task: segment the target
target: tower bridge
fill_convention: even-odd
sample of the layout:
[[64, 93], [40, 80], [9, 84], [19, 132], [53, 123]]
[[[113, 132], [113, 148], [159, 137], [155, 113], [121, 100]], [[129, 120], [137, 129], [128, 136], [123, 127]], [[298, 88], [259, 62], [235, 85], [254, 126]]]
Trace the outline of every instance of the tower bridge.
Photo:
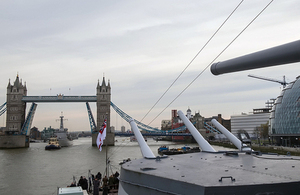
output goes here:
[[[14, 82], [15, 83], [8, 82], [7, 91], [7, 100], [4, 104], [0, 106], [0, 116], [6, 112], [6, 123], [5, 136], [0, 136], [0, 148], [8, 148], [29, 147], [29, 138], [31, 126], [37, 106], [37, 103], [46, 102], [64, 102], [85, 102], [87, 107], [90, 123], [92, 134], [93, 132], [92, 144], [96, 145], [97, 132], [100, 130], [101, 125], [106, 118], [107, 120], [107, 136], [103, 144], [114, 145], [114, 134], [110, 130], [110, 112], [111, 96], [111, 92], [110, 81], [106, 84], [104, 76], [101, 86], [99, 80], [96, 89], [96, 96], [65, 96], [61, 94], [54, 96], [27, 96], [27, 89], [26, 84], [23, 85], [22, 81], [20, 81], [18, 74]], [[89, 106], [89, 102], [96, 102], [97, 110], [97, 124], [95, 121]], [[32, 104], [25, 119], [26, 104], [31, 102]]]
[[[53, 96], [27, 96], [27, 87], [20, 82], [18, 74], [13, 84], [9, 82], [7, 88], [7, 102], [6, 102], [0, 106], [0, 116], [6, 112], [6, 123], [5, 136], [0, 136], [0, 148], [8, 148], [29, 147], [29, 139], [31, 126], [37, 106], [37, 103], [55, 103], [62, 102], [60, 103], [75, 102], [82, 102], [86, 103], [87, 110], [92, 134], [92, 145], [96, 145], [96, 139], [101, 126], [104, 120], [107, 119], [107, 135], [104, 144], [110, 145], [114, 145], [114, 136], [120, 134], [111, 132], [110, 127], [110, 106], [127, 122], [132, 118], [113, 103], [111, 101], [111, 91], [110, 82], [106, 85], [104, 76], [101, 86], [98, 80], [97, 89], [96, 87], [97, 92], [95, 96], [67, 96], [60, 94]], [[149, 126], [135, 120], [136, 124], [140, 129], [145, 131], [145, 135], [160, 136], [165, 136], [172, 132], [179, 132], [185, 130], [185, 126], [170, 130], [162, 131], [160, 129]], [[97, 123], [96, 123], [89, 105], [89, 102], [95, 102], [97, 107]], [[25, 119], [26, 103], [32, 103], [26, 118]], [[177, 134], [175, 135], [190, 136], [190, 134]]]

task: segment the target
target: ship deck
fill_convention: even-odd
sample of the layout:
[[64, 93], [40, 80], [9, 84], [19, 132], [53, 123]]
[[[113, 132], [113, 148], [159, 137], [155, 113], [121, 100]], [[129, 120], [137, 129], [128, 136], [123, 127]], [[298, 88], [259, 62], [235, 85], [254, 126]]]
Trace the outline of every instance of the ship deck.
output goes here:
[[299, 172], [300, 164], [300, 157], [272, 155], [251, 155], [243, 153], [238, 153], [238, 155], [226, 155], [223, 153], [210, 153], [202, 152], [200, 153], [195, 153], [172, 156], [158, 160], [152, 159], [139, 159], [128, 162], [122, 165], [120, 183], [127, 194], [150, 194], [154, 192], [157, 194], [239, 194], [240, 191], [244, 194], [261, 194], [266, 193], [297, 194], [300, 190], [300, 176]]

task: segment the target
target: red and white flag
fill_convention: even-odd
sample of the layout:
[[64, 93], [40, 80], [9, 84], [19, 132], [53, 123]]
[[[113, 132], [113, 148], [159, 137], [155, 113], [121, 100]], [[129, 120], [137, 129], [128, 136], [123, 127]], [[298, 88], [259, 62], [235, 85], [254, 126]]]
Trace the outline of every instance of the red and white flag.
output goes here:
[[106, 118], [104, 122], [104, 124], [103, 122], [101, 129], [100, 127], [99, 133], [97, 137], [97, 140], [96, 141], [98, 149], [101, 151], [102, 149], [103, 142], [106, 137]]

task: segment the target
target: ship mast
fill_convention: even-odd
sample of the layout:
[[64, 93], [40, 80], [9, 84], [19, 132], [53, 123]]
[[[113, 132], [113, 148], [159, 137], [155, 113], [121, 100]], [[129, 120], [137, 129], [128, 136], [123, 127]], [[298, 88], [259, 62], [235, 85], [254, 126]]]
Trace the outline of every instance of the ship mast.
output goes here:
[[61, 110], [61, 114], [60, 119], [55, 120], [58, 121], [60, 120], [60, 127], [59, 131], [64, 131], [64, 128], [63, 121], [68, 119], [62, 119], [64, 118], [63, 113]]

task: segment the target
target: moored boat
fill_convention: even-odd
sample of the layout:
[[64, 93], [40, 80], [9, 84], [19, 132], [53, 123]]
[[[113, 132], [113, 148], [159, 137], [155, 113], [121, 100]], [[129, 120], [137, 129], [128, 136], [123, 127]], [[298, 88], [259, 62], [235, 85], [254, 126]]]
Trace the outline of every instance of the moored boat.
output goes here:
[[[136, 142], [137, 140], [135, 136], [131, 136], [130, 138], [130, 142]], [[144, 136], [144, 140], [147, 141], [147, 138], [145, 137]]]
[[199, 147], [194, 147], [184, 146], [180, 148], [173, 148], [169, 149], [169, 148], [165, 146], [162, 146], [158, 148], [158, 154], [163, 155], [172, 155], [181, 154], [192, 153], [199, 152], [201, 151]]

